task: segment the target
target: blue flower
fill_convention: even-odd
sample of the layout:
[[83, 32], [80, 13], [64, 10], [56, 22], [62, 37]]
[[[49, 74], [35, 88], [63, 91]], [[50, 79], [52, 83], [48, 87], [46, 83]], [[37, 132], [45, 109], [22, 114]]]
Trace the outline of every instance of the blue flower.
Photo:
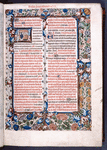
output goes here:
[[90, 68], [91, 66], [91, 62], [87, 62], [86, 65], [87, 68]]
[[88, 115], [89, 110], [82, 109], [83, 111], [82, 115], [84, 116], [84, 117]]
[[9, 41], [10, 39], [10, 42], [14, 42], [14, 37], [10, 37]]
[[48, 13], [48, 10], [44, 10], [42, 14], [41, 15], [42, 19], [47, 19], [48, 16], [50, 16], [50, 13]]
[[13, 112], [8, 112], [8, 113], [7, 117], [11, 118], [13, 114], [11, 113]]
[[40, 124], [44, 121], [42, 120], [44, 119], [40, 118], [37, 123], [38, 124]]
[[12, 68], [12, 65], [10, 64], [7, 66], [10, 68]]
[[27, 117], [28, 120], [31, 120], [33, 117], [33, 112], [32, 114], [28, 114]]
[[89, 74], [84, 72], [82, 76], [82, 78], [87, 79], [89, 78]]
[[83, 128], [83, 123], [82, 125], [79, 121], [78, 123], [78, 126], [81, 127], [82, 126]]
[[17, 114], [16, 116], [15, 114], [13, 118], [15, 122], [18, 122]]
[[48, 35], [48, 37], [47, 35], [48, 39], [53, 39], [53, 35]]
[[8, 33], [11, 29], [12, 31], [12, 27], [8, 27], [7, 29]]
[[9, 12], [5, 15], [13, 15], [13, 10], [9, 10]]
[[11, 125], [10, 120], [5, 124], [9, 127], [11, 127]]
[[68, 9], [63, 9], [63, 12], [66, 13], [68, 12]]
[[21, 9], [19, 9], [19, 13], [22, 13], [23, 10]]
[[73, 122], [74, 121], [78, 122], [82, 119], [78, 116], [74, 116]]
[[27, 130], [31, 129], [31, 127], [29, 126], [23, 126], [24, 129]]
[[77, 61], [77, 68], [78, 68], [84, 69], [84, 63], [80, 60], [81, 61]]
[[13, 125], [14, 130], [17, 131], [19, 128], [19, 126], [15, 124], [16, 125]]
[[49, 123], [49, 119], [47, 118], [46, 117], [45, 121], [47, 125], [51, 124]]

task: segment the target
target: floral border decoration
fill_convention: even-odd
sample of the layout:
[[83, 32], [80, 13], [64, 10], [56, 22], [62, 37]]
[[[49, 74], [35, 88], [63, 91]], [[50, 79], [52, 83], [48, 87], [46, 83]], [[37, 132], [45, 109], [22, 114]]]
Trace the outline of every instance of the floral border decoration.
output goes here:
[[[91, 13], [90, 9], [86, 8], [82, 9], [74, 9], [76, 8], [70, 9], [48, 9], [47, 10], [43, 9], [25, 9], [7, 10], [5, 11], [6, 15], [6, 76], [5, 80], [6, 100], [6, 106], [5, 111], [6, 109], [5, 129], [18, 131], [19, 130], [71, 130], [75, 131], [76, 130], [91, 130], [91, 122], [92, 124], [91, 117], [91, 53], [90, 22], [90, 13]], [[79, 79], [79, 88], [78, 86], [79, 94], [79, 108], [80, 108], [78, 112], [64, 113], [60, 113], [56, 112], [52, 113], [48, 112], [48, 102], [44, 100], [44, 109], [43, 111], [39, 113], [35, 112], [27, 113], [21, 113], [15, 112], [14, 108], [13, 107], [13, 96], [12, 92], [13, 88], [13, 81], [12, 83], [13, 76], [12, 72], [13, 66], [14, 42], [15, 35], [15, 31], [13, 27], [13, 23], [14, 17], [20, 17], [18, 16], [22, 17], [27, 16], [25, 17], [36, 16], [41, 17], [43, 20], [43, 36], [45, 40], [45, 36], [46, 38], [45, 31], [48, 17], [61, 16], [67, 16], [74, 17], [77, 21], [78, 19], [78, 31], [79, 37], [78, 41], [79, 49], [79, 57], [77, 61], [77, 71]], [[47, 93], [45, 90], [43, 96], [46, 97]]]

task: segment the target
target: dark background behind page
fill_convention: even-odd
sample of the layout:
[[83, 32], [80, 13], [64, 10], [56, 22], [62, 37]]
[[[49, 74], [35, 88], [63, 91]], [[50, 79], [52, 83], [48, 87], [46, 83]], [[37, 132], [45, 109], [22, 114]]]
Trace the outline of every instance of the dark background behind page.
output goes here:
[[103, 24], [102, 22], [103, 30], [103, 61], [103, 92], [103, 143], [102, 147], [23, 147], [9, 146], [5, 146], [2, 148], [0, 148], [0, 150], [31, 150], [62, 150], [96, 150], [107, 150], [107, 77], [106, 79], [107, 75], [107, 14], [107, 0], [65, 0], [47, 0], [0, 0], [1, 3], [5, 4], [20, 3], [18, 4], [25, 3], [66, 3], [64, 2], [69, 3], [100, 3], [102, 8], [103, 8]]

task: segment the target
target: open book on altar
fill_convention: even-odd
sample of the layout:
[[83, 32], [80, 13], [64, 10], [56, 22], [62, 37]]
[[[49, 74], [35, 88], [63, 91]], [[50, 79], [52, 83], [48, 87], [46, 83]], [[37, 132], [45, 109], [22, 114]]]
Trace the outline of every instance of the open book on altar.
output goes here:
[[7, 5], [0, 4], [0, 80], [1, 84], [0, 89], [0, 145], [29, 146], [102, 146], [102, 10], [100, 4], [54, 4], [50, 3], [51, 4], [5, 4]]

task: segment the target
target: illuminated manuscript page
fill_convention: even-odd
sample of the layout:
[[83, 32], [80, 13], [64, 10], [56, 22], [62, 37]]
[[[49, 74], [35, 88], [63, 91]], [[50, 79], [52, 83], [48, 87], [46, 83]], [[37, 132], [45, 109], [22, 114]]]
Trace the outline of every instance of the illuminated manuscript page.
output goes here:
[[4, 64], [5, 72], [4, 82], [5, 82], [4, 88], [5, 104], [5, 122], [4, 120], [5, 145], [30, 146], [102, 146], [102, 41], [102, 35], [101, 24], [102, 20], [100, 4], [32, 4], [14, 5], [4, 5], [4, 31], [5, 37], [4, 41], [5, 53], [5, 60]]

